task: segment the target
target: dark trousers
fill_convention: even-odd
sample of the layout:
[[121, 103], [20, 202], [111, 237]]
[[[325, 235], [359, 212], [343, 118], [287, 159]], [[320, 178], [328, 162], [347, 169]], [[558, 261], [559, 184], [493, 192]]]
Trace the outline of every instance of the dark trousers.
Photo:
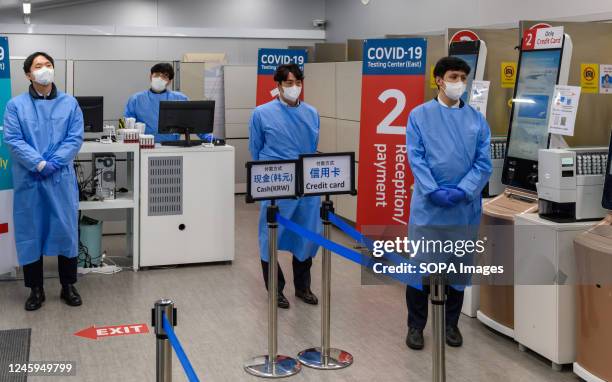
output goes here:
[[[312, 257], [302, 262], [298, 260], [295, 256], [292, 257], [292, 263], [294, 286], [296, 290], [301, 290], [310, 288], [311, 282], [311, 275], [310, 271], [312, 264]], [[278, 268], [278, 291], [282, 293], [285, 285], [285, 279], [279, 263]], [[261, 260], [264, 282], [267, 290], [268, 286], [269, 263]]]
[[[60, 282], [63, 285], [75, 284], [77, 281], [77, 271], [78, 257], [70, 258], [59, 255], [61, 256], [57, 256], [58, 267]], [[43, 286], [43, 256], [41, 256], [38, 261], [23, 266], [24, 279], [26, 287], [30, 288]]]
[[[429, 288], [425, 287], [423, 291], [407, 286], [406, 293], [406, 301], [408, 308], [408, 326], [417, 329], [424, 329], [427, 323], [429, 299]], [[449, 286], [447, 293], [447, 298], [445, 306], [446, 314], [446, 326], [449, 327], [457, 326], [463, 303], [464, 295], [464, 291], [457, 291]]]

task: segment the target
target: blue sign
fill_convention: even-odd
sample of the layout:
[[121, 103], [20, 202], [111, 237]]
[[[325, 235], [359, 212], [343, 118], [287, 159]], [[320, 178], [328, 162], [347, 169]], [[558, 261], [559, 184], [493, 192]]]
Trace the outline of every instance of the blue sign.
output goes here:
[[304, 65], [307, 61], [307, 50], [283, 49], [259, 49], [258, 56], [258, 75], [273, 75], [277, 67], [283, 64], [287, 64], [294, 63], [298, 65], [303, 72], [304, 68]]
[[10, 65], [8, 43], [8, 38], [6, 37], [0, 36], [0, 191], [5, 190], [12, 189], [12, 173], [10, 165], [10, 154], [7, 147], [4, 143], [4, 134], [3, 129], [4, 117], [4, 113], [7, 103], [10, 99], [11, 95], [10, 72]]
[[363, 74], [370, 75], [414, 75], [425, 74], [425, 68], [427, 44], [426, 39], [420, 38], [408, 38], [404, 39], [379, 39], [365, 40], [363, 52]]

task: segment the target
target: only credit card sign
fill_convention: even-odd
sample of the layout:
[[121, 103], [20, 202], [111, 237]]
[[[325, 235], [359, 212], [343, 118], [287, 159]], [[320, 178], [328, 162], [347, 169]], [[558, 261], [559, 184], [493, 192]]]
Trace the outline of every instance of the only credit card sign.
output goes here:
[[285, 161], [259, 161], [247, 163], [247, 202], [252, 202], [260, 200], [269, 200], [293, 198], [298, 196], [297, 192], [298, 188], [297, 177], [298, 160], [287, 160]]
[[301, 185], [301, 195], [308, 195], [355, 194], [355, 166], [354, 153], [336, 153], [332, 154], [316, 154], [304, 155], [300, 157], [301, 163], [302, 180]]
[[544, 28], [532, 29], [525, 31], [523, 39], [522, 49], [525, 50], [558, 49], [563, 46], [564, 29], [562, 25], [558, 27]]

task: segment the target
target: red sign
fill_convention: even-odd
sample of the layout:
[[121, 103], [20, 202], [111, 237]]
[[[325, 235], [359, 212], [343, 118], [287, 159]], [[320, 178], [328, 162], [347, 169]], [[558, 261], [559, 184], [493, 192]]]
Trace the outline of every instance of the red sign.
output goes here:
[[476, 41], [480, 40], [479, 36], [474, 32], [470, 30], [462, 30], [457, 32], [451, 37], [450, 42], [474, 41]]
[[85, 338], [96, 340], [100, 338], [120, 336], [141, 334], [145, 334], [149, 333], [148, 325], [144, 324], [133, 324], [129, 325], [123, 325], [113, 326], [97, 327], [93, 326], [74, 333], [74, 335]]
[[408, 223], [410, 200], [410, 188], [414, 181], [408, 163], [406, 147], [406, 127], [410, 111], [424, 101], [424, 89], [427, 45], [425, 39], [413, 39], [388, 39], [366, 40], [364, 47], [361, 108], [360, 143], [360, 151], [357, 220], [358, 228], [362, 230], [376, 226], [404, 226]]
[[530, 50], [553, 49], [562, 47], [563, 41], [564, 30], [563, 26], [555, 27], [545, 27], [540, 24], [535, 28], [524, 31], [522, 43], [522, 50]]
[[528, 30], [535, 30], [543, 28], [549, 28], [553, 26], [547, 23], [537, 23], [530, 27]]
[[0, 226], [0, 234], [5, 234], [9, 232], [9, 227], [8, 223], [1, 223]]
[[[259, 49], [258, 56], [257, 86], [256, 103], [257, 106], [272, 101], [278, 94], [277, 84], [274, 80], [273, 76], [278, 66], [284, 64], [294, 63], [298, 65], [303, 72], [307, 58], [307, 50], [283, 49]], [[303, 89], [299, 99], [303, 100], [304, 94]]]

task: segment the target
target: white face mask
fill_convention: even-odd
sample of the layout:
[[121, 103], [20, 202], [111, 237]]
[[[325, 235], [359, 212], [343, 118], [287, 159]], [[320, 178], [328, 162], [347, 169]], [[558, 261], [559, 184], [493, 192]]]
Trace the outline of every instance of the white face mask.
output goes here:
[[283, 87], [283, 95], [288, 101], [293, 102], [297, 101], [300, 95], [302, 90], [302, 86], [293, 85], [295, 86], [289, 87]]
[[151, 88], [156, 92], [161, 92], [165, 90], [168, 83], [169, 82], [159, 77], [153, 77], [151, 80]]
[[459, 100], [462, 95], [466, 91], [467, 85], [461, 81], [455, 82], [450, 82], [444, 81], [445, 85], [444, 92], [448, 98], [455, 101]]
[[39, 69], [32, 72], [33, 80], [35, 82], [41, 85], [45, 86], [51, 84], [54, 80], [54, 69], [46, 67], [44, 67]]

